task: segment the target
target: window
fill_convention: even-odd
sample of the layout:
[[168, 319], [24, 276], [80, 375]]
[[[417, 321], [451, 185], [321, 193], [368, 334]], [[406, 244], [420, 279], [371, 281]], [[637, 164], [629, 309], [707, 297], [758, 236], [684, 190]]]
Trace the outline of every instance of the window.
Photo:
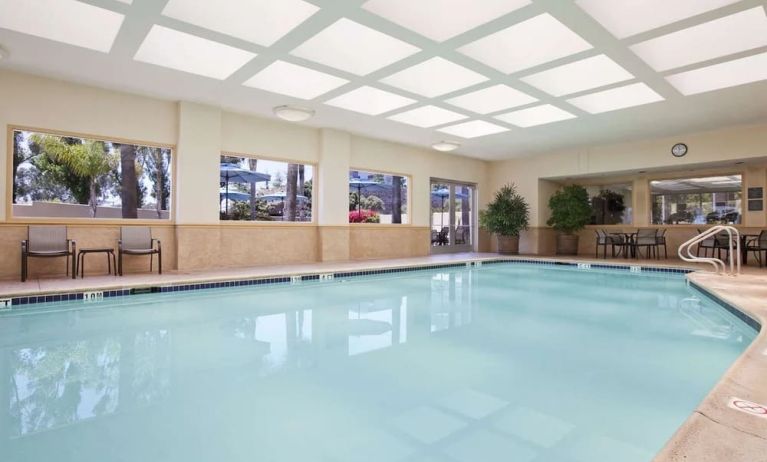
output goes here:
[[141, 145], [105, 140], [19, 130], [13, 130], [13, 167], [12, 212], [14, 217], [122, 219], [169, 219], [172, 178], [171, 158], [172, 150], [167, 147]]
[[408, 223], [407, 192], [409, 186], [408, 177], [356, 170], [351, 170], [349, 174], [349, 223], [370, 223], [401, 224]]
[[651, 181], [652, 209], [652, 224], [741, 224], [741, 209], [742, 179], [740, 175]]
[[603, 186], [585, 186], [589, 195], [592, 208], [592, 213], [591, 224], [596, 225], [632, 224], [632, 188], [630, 184], [615, 184]]
[[309, 165], [227, 155], [222, 155], [220, 161], [219, 196], [221, 220], [312, 222], [312, 201], [313, 167]]

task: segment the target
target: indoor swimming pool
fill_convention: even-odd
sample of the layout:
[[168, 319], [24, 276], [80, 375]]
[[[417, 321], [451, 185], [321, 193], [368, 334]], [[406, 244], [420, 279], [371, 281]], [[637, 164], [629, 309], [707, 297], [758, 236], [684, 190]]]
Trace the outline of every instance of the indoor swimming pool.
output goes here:
[[71, 302], [32, 305], [0, 314], [0, 461], [150, 461], [487, 462], [649, 462], [756, 336], [756, 330], [686, 282], [683, 274], [641, 273], [565, 266], [499, 263], [475, 268], [458, 267], [287, 284], [251, 286], [117, 297], [97, 303]]

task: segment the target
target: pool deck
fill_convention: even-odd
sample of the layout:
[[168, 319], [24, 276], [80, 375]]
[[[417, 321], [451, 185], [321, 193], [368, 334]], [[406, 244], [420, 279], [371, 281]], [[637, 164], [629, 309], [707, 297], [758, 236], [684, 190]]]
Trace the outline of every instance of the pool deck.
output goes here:
[[[767, 328], [763, 328], [750, 346], [732, 365], [717, 384], [655, 458], [655, 462], [752, 462], [767, 461], [767, 407], [764, 415], [758, 416], [759, 408], [752, 408], [746, 401], [767, 406]], [[24, 283], [17, 281], [0, 281], [0, 298], [92, 290], [121, 289], [165, 285], [222, 281], [308, 274], [400, 268], [498, 259], [501, 255], [488, 253], [466, 253], [402, 259], [319, 263], [257, 267], [194, 272], [168, 272], [162, 275], [152, 274], [132, 274], [121, 277], [109, 276], [87, 276], [83, 279], [32, 279]], [[743, 274], [737, 277], [721, 276], [702, 271], [688, 274], [690, 281], [756, 320], [763, 326], [767, 326], [767, 270], [749, 266], [743, 268]], [[707, 271], [711, 266], [690, 264], [677, 260], [652, 260], [598, 259], [583, 257], [546, 257], [520, 256], [519, 258], [593, 263], [663, 267], [681, 267]], [[746, 410], [736, 410], [730, 406], [735, 398], [742, 400], [737, 404]]]

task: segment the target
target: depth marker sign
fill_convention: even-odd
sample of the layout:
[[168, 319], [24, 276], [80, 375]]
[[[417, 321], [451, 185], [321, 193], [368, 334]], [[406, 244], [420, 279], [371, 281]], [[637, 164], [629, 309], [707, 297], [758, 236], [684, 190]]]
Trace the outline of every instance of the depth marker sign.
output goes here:
[[732, 397], [728, 403], [728, 407], [736, 410], [742, 412], [758, 417], [762, 418], [767, 419], [767, 406], [742, 399], [736, 397]]

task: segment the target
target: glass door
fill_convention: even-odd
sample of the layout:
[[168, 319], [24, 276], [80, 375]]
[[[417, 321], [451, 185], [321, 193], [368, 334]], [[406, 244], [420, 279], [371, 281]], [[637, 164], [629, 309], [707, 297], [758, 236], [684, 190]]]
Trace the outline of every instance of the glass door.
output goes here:
[[431, 215], [431, 245], [432, 253], [469, 252], [474, 250], [476, 220], [474, 211], [475, 197], [475, 186], [470, 184], [441, 180], [432, 180], [430, 193]]

